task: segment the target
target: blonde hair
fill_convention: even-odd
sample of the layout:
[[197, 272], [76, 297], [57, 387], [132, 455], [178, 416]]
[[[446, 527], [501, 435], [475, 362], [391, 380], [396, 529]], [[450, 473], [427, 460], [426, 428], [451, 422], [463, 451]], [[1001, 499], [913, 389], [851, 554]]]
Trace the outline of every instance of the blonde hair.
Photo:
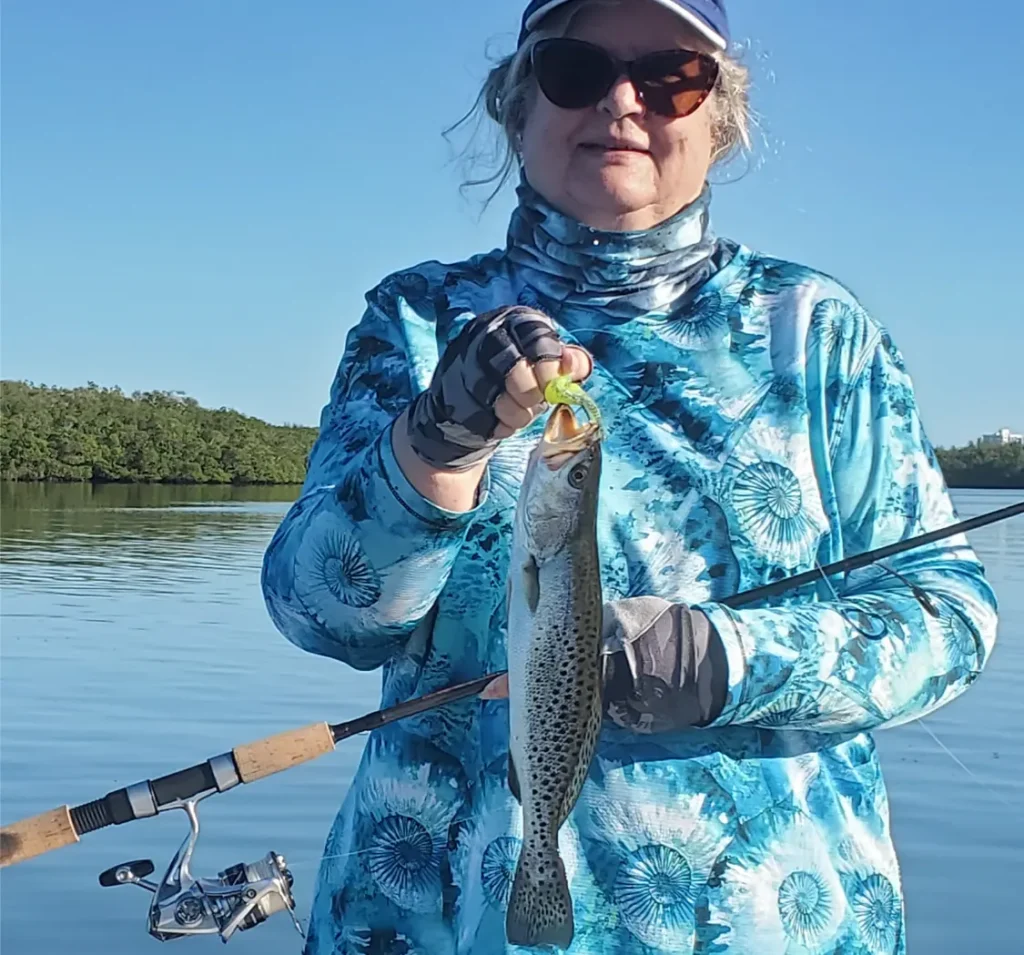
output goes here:
[[[488, 161], [498, 166], [495, 172], [482, 178], [468, 178], [462, 183], [463, 188], [497, 183], [484, 204], [493, 199], [520, 165], [520, 142], [528, 111], [538, 92], [529, 68], [533, 49], [541, 39], [564, 36], [573, 19], [584, 6], [599, 3], [611, 4], [617, 0], [578, 0], [558, 8], [527, 36], [515, 53], [501, 58], [490, 71], [472, 107], [461, 119], [444, 132], [445, 136], [476, 117], [476, 128], [470, 138], [475, 138], [482, 122], [489, 119], [499, 126], [498, 142]], [[724, 164], [738, 154], [751, 152], [750, 74], [746, 66], [727, 53], [716, 50], [711, 53], [719, 64], [719, 76], [710, 98], [712, 145], [712, 165]], [[463, 154], [469, 165], [476, 165], [484, 158], [478, 150], [468, 148]]]

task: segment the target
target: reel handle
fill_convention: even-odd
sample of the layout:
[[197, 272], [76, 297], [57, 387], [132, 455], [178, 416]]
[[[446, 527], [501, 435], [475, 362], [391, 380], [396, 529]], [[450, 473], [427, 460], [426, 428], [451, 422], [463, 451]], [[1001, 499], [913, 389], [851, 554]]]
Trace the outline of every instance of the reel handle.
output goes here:
[[141, 859], [122, 863], [109, 868], [100, 874], [98, 878], [99, 884], [103, 887], [111, 887], [126, 884], [142, 884], [143, 880], [154, 872], [155, 868], [151, 859]]
[[79, 841], [79, 836], [74, 827], [69, 806], [65, 805], [0, 828], [0, 867], [11, 865]]

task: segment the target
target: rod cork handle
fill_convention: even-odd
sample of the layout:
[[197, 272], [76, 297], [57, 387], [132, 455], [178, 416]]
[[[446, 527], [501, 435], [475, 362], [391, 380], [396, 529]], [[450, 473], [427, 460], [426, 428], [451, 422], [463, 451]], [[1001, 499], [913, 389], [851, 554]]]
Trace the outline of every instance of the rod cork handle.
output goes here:
[[74, 828], [68, 805], [55, 809], [0, 828], [0, 868], [14, 864], [79, 841], [79, 837]]
[[333, 751], [335, 747], [333, 734], [327, 722], [318, 722], [305, 727], [280, 733], [254, 742], [236, 747], [232, 751], [239, 775], [243, 783], [248, 783], [288, 769]]

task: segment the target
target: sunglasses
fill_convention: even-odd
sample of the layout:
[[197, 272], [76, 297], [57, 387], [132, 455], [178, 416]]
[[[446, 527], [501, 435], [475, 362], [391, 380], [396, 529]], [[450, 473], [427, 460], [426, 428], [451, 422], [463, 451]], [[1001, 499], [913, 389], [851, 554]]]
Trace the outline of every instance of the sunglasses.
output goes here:
[[606, 96], [620, 77], [626, 74], [646, 108], [659, 115], [671, 118], [685, 117], [698, 109], [714, 88], [719, 72], [718, 62], [712, 57], [695, 51], [675, 50], [652, 52], [631, 61], [618, 60], [598, 45], [571, 38], [548, 38], [538, 42], [531, 52], [531, 64], [539, 86], [545, 97], [558, 107], [572, 110], [594, 106]]

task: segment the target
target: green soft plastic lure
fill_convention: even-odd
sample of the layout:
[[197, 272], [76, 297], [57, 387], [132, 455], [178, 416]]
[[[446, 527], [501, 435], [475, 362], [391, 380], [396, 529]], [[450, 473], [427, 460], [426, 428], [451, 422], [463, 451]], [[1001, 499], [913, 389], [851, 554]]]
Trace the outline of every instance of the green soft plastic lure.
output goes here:
[[573, 381], [570, 375], [562, 375], [556, 377], [549, 382], [545, 388], [544, 395], [545, 400], [549, 405], [564, 404], [581, 406], [592, 421], [603, 431], [600, 412], [595, 402], [589, 396], [578, 382]]

